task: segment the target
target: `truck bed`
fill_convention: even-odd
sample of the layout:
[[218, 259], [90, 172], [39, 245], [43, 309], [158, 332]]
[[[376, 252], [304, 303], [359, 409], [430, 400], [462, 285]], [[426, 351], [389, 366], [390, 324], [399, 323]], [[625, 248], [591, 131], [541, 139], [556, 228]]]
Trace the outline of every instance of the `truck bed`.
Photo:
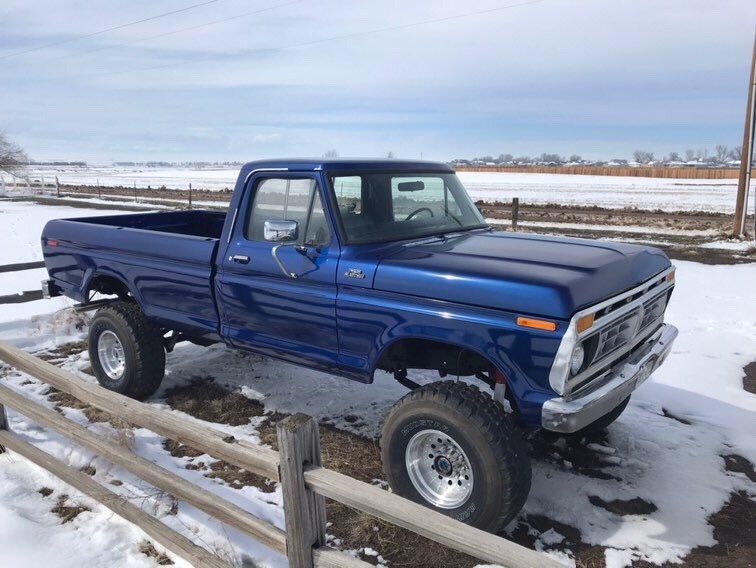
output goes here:
[[50, 221], [43, 230], [42, 243], [46, 267], [62, 293], [84, 303], [90, 300], [90, 291], [97, 280], [111, 277], [127, 284], [130, 292], [143, 307], [146, 315], [155, 321], [170, 323], [170, 328], [195, 336], [211, 339], [218, 338], [219, 326], [213, 291], [216, 255], [225, 217], [225, 212], [189, 211], [125, 214]]
[[220, 239], [225, 219], [225, 212], [195, 210], [193, 211], [164, 212], [137, 214], [128, 214], [77, 218], [74, 222], [128, 228], [190, 236]]

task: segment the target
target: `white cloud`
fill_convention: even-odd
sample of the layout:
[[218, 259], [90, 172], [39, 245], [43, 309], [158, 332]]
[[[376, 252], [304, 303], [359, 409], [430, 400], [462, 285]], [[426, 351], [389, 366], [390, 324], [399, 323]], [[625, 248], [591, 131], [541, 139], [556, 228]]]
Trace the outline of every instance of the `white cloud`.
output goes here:
[[[394, 137], [393, 150], [447, 157], [477, 153], [553, 151], [585, 153], [603, 143], [612, 148], [641, 144], [661, 152], [681, 147], [737, 142], [756, 5], [748, 0], [680, 0], [610, 3], [603, 0], [552, 0], [417, 26], [419, 22], [488, 10], [519, 2], [420, 0], [415, 2], [272, 0], [253, 5], [243, 0], [225, 0], [169, 17], [10, 58], [5, 55], [187, 6], [191, 2], [174, 0], [120, 4], [59, 0], [5, 0], [0, 7], [0, 68], [5, 78], [0, 94], [0, 126], [18, 139], [34, 157], [70, 156], [78, 151], [90, 157], [121, 149], [132, 157], [157, 157], [181, 151], [191, 158], [223, 151], [245, 152], [238, 137], [253, 145], [266, 145], [283, 153], [318, 153], [337, 145], [342, 153], [386, 153], [387, 135]], [[228, 20], [179, 33], [169, 33], [221, 19]], [[254, 15], [232, 17], [265, 8], [271, 9]]]

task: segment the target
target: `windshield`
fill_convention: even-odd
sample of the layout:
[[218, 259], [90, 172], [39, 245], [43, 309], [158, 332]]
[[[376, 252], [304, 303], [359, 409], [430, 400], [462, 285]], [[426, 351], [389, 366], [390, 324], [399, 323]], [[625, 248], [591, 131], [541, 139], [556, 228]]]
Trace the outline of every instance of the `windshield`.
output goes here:
[[335, 196], [342, 225], [346, 233], [347, 242], [354, 244], [407, 239], [463, 230], [487, 227], [485, 221], [454, 173], [413, 174], [382, 172], [378, 173], [360, 173], [329, 176]]

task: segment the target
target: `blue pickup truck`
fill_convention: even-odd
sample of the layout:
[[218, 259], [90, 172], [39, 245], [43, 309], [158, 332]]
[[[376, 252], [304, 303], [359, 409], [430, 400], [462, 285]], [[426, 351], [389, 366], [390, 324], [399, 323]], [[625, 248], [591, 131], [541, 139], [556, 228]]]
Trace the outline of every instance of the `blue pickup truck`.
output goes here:
[[[633, 391], [665, 360], [678, 331], [664, 322], [664, 313], [674, 286], [674, 269], [661, 251], [643, 246], [493, 231], [484, 220], [450, 166], [424, 161], [322, 159], [251, 162], [241, 169], [227, 214], [200, 210], [117, 215], [50, 221], [41, 237], [48, 278], [42, 286], [48, 296], [65, 295], [80, 303], [79, 309], [96, 309], [89, 331], [89, 350], [95, 375], [103, 387], [143, 400], [158, 389], [165, 371], [165, 353], [182, 340], [204, 345], [222, 342], [232, 348], [253, 351], [369, 384], [378, 370], [391, 374], [410, 391], [392, 408], [384, 422], [381, 447], [386, 476], [393, 491], [480, 528], [498, 531], [518, 513], [528, 496], [531, 473], [528, 451], [520, 429], [538, 427], [567, 435], [605, 428], [623, 412]], [[428, 369], [438, 373], [439, 381], [427, 383]], [[418, 370], [424, 370], [424, 384], [416, 383]]]

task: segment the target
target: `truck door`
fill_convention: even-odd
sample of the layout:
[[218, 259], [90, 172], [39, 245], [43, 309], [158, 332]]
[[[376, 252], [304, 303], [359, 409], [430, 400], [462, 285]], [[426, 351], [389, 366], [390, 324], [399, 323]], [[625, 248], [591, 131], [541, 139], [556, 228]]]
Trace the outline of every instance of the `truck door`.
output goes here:
[[226, 251], [221, 260], [216, 281], [217, 300], [223, 327], [222, 334], [234, 345], [299, 362], [319, 363], [325, 369], [333, 368], [338, 358], [338, 342], [336, 324], [336, 273], [340, 249], [324, 208], [323, 190], [316, 175], [281, 172], [260, 172], [249, 179], [231, 231]]

